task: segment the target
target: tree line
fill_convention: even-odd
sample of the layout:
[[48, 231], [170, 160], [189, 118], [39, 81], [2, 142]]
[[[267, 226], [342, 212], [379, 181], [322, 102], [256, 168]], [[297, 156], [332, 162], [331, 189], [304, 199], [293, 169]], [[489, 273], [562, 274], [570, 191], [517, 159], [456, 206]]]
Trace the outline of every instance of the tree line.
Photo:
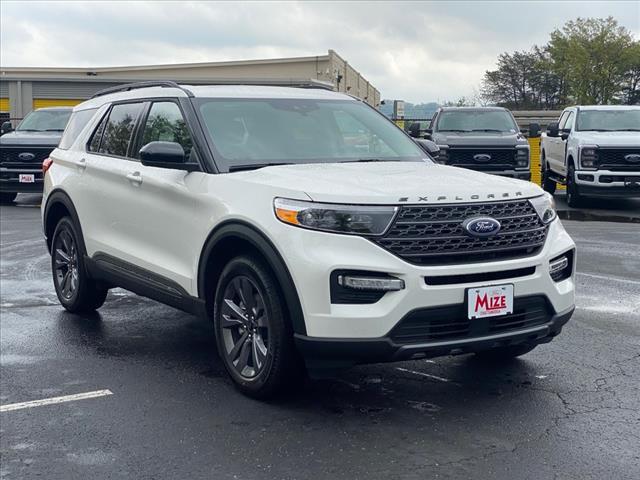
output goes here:
[[559, 109], [571, 104], [622, 104], [635, 105], [640, 104], [640, 43], [629, 30], [621, 26], [613, 17], [603, 19], [577, 19], [566, 23], [563, 27], [552, 32], [548, 43], [543, 46], [533, 46], [530, 51], [519, 51], [501, 54], [498, 58], [497, 69], [485, 73], [478, 100], [484, 104], [494, 104], [520, 110]]

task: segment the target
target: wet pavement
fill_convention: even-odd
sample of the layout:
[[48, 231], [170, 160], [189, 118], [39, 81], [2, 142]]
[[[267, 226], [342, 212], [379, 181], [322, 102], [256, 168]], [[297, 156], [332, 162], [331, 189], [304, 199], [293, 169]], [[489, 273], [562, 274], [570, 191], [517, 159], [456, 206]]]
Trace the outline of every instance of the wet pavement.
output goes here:
[[49, 260], [40, 232], [39, 209], [27, 205], [38, 200], [26, 196], [21, 206], [0, 206], [0, 401], [2, 405], [107, 389], [113, 395], [0, 413], [1, 479], [371, 479], [486, 478], [509, 479], [638, 479], [640, 473], [640, 224], [564, 221], [579, 246], [578, 308], [561, 336], [518, 360], [504, 365], [487, 364], [465, 356], [358, 367], [331, 381], [309, 381], [299, 393], [278, 402], [262, 403], [240, 396], [226, 377], [215, 352], [212, 328], [207, 322], [120, 290], [112, 291], [100, 313], [86, 318], [65, 313], [57, 302], [50, 277]]

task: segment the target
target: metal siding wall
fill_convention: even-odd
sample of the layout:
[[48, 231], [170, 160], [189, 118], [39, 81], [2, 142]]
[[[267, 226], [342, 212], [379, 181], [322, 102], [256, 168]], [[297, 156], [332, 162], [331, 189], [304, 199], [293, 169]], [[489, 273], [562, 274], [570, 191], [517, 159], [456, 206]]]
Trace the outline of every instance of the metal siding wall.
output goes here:
[[8, 97], [9, 95], [9, 82], [5, 80], [1, 80], [3, 81], [0, 81], [0, 97]]
[[43, 82], [35, 81], [33, 84], [33, 97], [43, 99], [67, 99], [71, 100], [86, 99], [90, 97], [98, 91], [118, 84], [116, 83], [90, 82]]

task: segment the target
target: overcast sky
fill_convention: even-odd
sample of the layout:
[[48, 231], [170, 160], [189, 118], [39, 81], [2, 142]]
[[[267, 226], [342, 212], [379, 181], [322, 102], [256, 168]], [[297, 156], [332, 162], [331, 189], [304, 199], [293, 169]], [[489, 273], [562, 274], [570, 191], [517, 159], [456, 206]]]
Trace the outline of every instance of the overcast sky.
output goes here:
[[640, 38], [640, 1], [546, 2], [486, 1], [464, 2], [283, 2], [279, 3], [169, 2], [17, 2], [2, 0], [0, 4], [0, 65], [5, 66], [70, 66], [89, 67], [213, 61], [319, 55], [334, 49], [376, 86], [385, 98], [402, 99], [413, 102], [454, 100], [464, 95], [472, 95], [486, 70], [494, 68], [497, 55], [505, 51], [528, 49], [534, 44], [545, 44], [550, 32], [576, 17], [614, 17]]

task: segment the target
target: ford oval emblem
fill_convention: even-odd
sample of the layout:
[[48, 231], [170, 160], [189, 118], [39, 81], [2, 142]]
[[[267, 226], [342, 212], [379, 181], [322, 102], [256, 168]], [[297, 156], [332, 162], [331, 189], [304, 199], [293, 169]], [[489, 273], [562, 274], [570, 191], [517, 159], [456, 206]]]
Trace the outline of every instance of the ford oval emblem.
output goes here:
[[625, 160], [632, 163], [636, 163], [640, 162], [640, 154], [629, 154], [624, 156]]
[[477, 154], [473, 156], [473, 158], [475, 161], [484, 162], [491, 160], [491, 155], [487, 154]]
[[18, 155], [19, 160], [27, 162], [35, 159], [35, 154], [28, 152], [24, 152], [19, 154]]
[[475, 237], [487, 237], [495, 235], [500, 231], [501, 225], [499, 221], [490, 217], [473, 217], [465, 220], [462, 225], [466, 233]]

